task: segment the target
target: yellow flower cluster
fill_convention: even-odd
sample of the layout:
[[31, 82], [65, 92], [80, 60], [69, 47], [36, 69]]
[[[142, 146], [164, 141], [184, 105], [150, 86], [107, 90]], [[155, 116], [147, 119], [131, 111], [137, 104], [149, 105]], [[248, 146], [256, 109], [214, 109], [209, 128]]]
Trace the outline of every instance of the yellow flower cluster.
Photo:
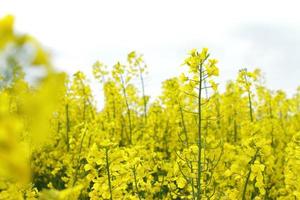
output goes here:
[[[33, 86], [25, 81], [22, 66], [15, 68], [12, 78], [2, 76], [6, 81], [0, 81], [0, 199], [59, 199], [64, 200], [111, 199], [222, 199], [226, 200], [239, 199], [300, 199], [300, 89], [290, 98], [282, 91], [272, 91], [263, 86], [259, 70], [252, 72], [242, 69], [236, 79], [229, 82], [224, 92], [219, 91], [214, 79], [219, 73], [216, 60], [211, 58], [206, 48], [199, 52], [193, 49], [184, 63], [189, 68], [188, 72], [162, 82], [162, 95], [150, 101], [144, 86], [144, 77], [147, 71], [142, 55], [132, 52], [128, 54], [127, 63], [118, 62], [111, 68], [98, 61], [93, 67], [94, 76], [102, 84], [104, 95], [104, 107], [98, 110], [85, 73], [77, 72], [70, 78], [51, 70]], [[0, 37], [0, 49], [4, 50], [6, 42], [15, 42], [11, 16], [0, 21], [0, 34], [12, 35], [8, 37]], [[44, 57], [37, 55], [47, 68]]]

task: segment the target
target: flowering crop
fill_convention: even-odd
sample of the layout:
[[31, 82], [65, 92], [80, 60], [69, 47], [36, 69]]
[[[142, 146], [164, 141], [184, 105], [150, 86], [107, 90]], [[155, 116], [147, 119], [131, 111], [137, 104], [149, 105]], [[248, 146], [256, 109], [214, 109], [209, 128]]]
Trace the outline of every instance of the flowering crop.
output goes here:
[[260, 70], [248, 71], [244, 69], [240, 70], [236, 79], [227, 83], [225, 91], [221, 93], [214, 78], [219, 75], [218, 63], [205, 47], [202, 51], [193, 50], [189, 53], [183, 64], [188, 70], [177, 77], [170, 78], [162, 83], [162, 94], [151, 101], [145, 89], [144, 77], [147, 73], [147, 67], [141, 55], [135, 52], [128, 53], [127, 63], [118, 62], [111, 68], [98, 61], [93, 66], [93, 74], [103, 89], [104, 95], [104, 105], [101, 110], [97, 109], [87, 78], [82, 72], [77, 72], [69, 79], [65, 74], [56, 72], [52, 69], [48, 55], [35, 39], [13, 33], [13, 17], [6, 17], [0, 20], [0, 54], [9, 44], [18, 50], [25, 44], [31, 44], [37, 55], [29, 61], [33, 65], [47, 69], [47, 74], [32, 86], [24, 80], [24, 72], [17, 54], [5, 59], [12, 73], [11, 77], [1, 75], [0, 84], [0, 199], [111, 199], [225, 199], [300, 199], [300, 87], [291, 99], [282, 91], [271, 91], [262, 84]]

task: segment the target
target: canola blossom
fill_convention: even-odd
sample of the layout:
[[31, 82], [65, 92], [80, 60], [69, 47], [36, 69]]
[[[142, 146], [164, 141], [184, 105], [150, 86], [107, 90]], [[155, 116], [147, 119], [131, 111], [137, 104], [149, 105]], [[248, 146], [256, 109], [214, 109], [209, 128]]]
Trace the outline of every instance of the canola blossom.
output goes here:
[[[211, 56], [207, 48], [191, 50], [182, 64], [183, 72], [180, 76], [168, 79], [162, 83], [162, 94], [158, 97], [149, 97], [145, 88], [145, 78], [148, 68], [143, 59], [142, 55], [134, 51], [129, 53], [125, 63], [116, 62], [114, 66], [108, 66], [98, 60], [92, 67], [93, 74], [103, 92], [104, 107], [100, 109], [97, 108], [88, 80], [83, 72], [79, 71], [70, 77], [53, 69], [49, 54], [33, 36], [16, 33], [13, 28], [13, 16], [7, 16], [0, 20], [0, 55], [6, 65], [0, 76], [0, 199], [86, 200], [111, 199], [190, 199], [194, 200], [275, 199], [283, 200], [300, 199], [300, 86], [293, 96], [289, 97], [282, 90], [274, 91], [270, 90], [264, 85], [260, 70], [249, 71], [245, 68], [239, 71], [236, 79], [228, 82], [223, 93], [218, 88], [218, 83], [214, 80], [219, 74], [218, 61]], [[33, 84], [26, 82], [24, 68], [29, 65], [44, 69], [45, 74]], [[32, 54], [24, 58], [24, 51], [29, 46]]]

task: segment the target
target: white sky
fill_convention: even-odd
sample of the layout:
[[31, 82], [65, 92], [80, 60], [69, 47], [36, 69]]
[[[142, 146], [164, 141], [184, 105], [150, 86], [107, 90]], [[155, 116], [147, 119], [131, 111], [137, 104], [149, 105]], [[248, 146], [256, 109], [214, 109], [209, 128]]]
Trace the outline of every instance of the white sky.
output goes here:
[[[128, 52], [135, 50], [143, 54], [149, 69], [146, 92], [152, 96], [159, 95], [162, 81], [180, 73], [180, 65], [190, 49], [206, 47], [210, 49], [211, 55], [219, 60], [220, 76], [219, 84], [224, 85], [226, 80], [235, 78], [238, 69], [246, 67], [250, 69], [258, 67], [266, 74], [268, 86], [273, 89], [285, 89], [289, 94], [293, 92], [300, 83], [300, 15], [298, 1], [286, 0], [282, 1], [254, 0], [248, 1], [234, 0], [184, 0], [180, 1], [172, 0], [84, 0], [0, 0], [0, 16], [7, 14], [13, 14], [16, 18], [16, 28], [21, 32], [31, 33], [53, 52], [55, 66], [70, 73], [81, 70], [91, 75], [91, 66], [97, 59], [109, 65], [113, 65], [116, 61], [125, 59]], [[99, 87], [92, 82], [94, 88]]]

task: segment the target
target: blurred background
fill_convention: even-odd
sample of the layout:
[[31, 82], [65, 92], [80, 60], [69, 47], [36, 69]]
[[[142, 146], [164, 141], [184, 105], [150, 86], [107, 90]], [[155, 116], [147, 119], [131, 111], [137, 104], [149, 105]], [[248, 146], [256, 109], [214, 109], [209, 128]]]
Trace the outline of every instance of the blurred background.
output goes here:
[[[79, 70], [84, 71], [91, 80], [92, 87], [97, 101], [101, 106], [101, 88], [97, 82], [92, 80], [92, 65], [99, 60], [110, 66], [119, 61], [125, 61], [127, 53], [134, 50], [143, 54], [149, 69], [149, 73], [146, 78], [146, 93], [153, 97], [159, 95], [162, 81], [175, 75], [179, 75], [181, 71], [180, 67], [188, 51], [193, 48], [208, 47], [214, 58], [219, 59], [220, 77], [218, 81], [222, 90], [227, 80], [234, 79], [239, 69], [244, 68], [260, 68], [265, 75], [268, 87], [275, 90], [284, 89], [289, 96], [294, 92], [299, 84], [300, 70], [300, 37], [300, 23], [299, 2], [290, 0], [282, 1], [235, 1], [231, 0], [223, 1], [212, 0], [208, 1], [190, 0], [183, 1], [169, 0], [154, 0], [150, 1], [142, 0], [112, 0], [108, 1], [92, 0], [85, 1], [67, 0], [63, 1], [55, 0], [50, 1], [40, 0], [0, 0], [0, 17], [10, 14], [15, 16], [15, 27], [18, 32], [29, 33], [37, 38], [42, 43], [43, 47], [51, 53], [54, 67], [59, 70], [65, 71], [71, 75]], [[32, 69], [28, 66], [29, 75], [28, 79], [41, 74], [40, 68]], [[25, 57], [30, 58], [31, 53], [30, 49]], [[29, 65], [33, 64], [26, 60], [25, 64]]]

